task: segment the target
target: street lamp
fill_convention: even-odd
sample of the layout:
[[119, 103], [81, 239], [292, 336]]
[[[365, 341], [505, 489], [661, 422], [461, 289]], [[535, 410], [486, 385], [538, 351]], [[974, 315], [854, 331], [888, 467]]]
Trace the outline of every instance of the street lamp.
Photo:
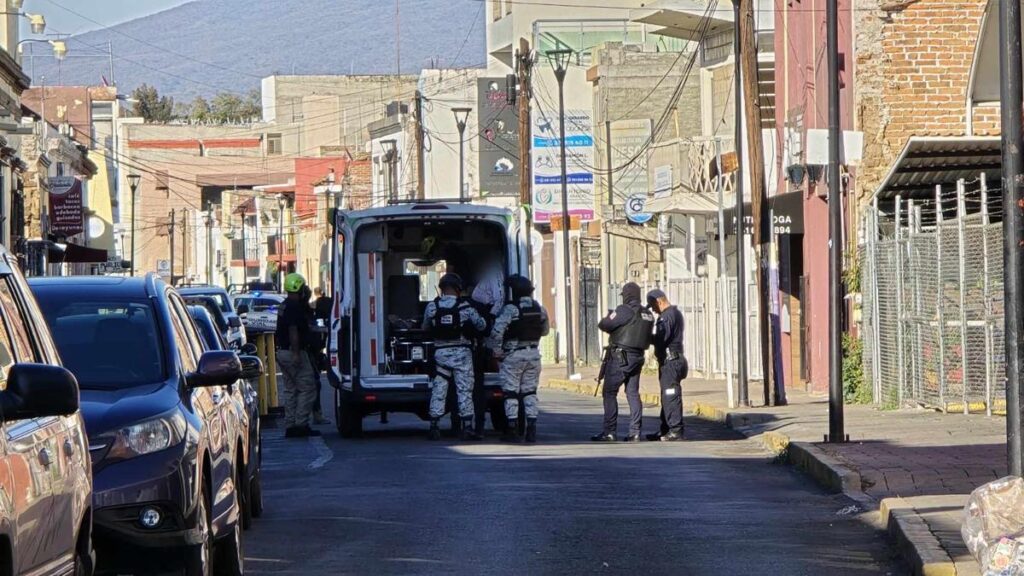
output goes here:
[[29, 43], [46, 43], [52, 46], [55, 59], [61, 61], [66, 58], [68, 50], [65, 40], [33, 39], [25, 39], [18, 42], [17, 48], [19, 55], [23, 55], [23, 45]]
[[573, 322], [571, 317], [572, 309], [570, 258], [570, 218], [568, 206], [567, 175], [564, 91], [564, 82], [569, 62], [574, 51], [566, 49], [547, 51], [546, 55], [552, 66], [558, 84], [559, 102], [561, 177], [562, 221], [563, 249], [563, 256], [565, 275], [565, 325], [567, 347], [566, 356], [568, 378], [573, 376], [575, 364]]
[[135, 276], [136, 262], [135, 248], [136, 244], [136, 203], [137, 205], [136, 193], [142, 176], [132, 173], [127, 176], [132, 198], [131, 209], [131, 226], [132, 230], [131, 237], [131, 261], [130, 270], [131, 276]]
[[395, 199], [395, 188], [394, 181], [395, 165], [397, 153], [397, 141], [393, 139], [381, 140], [381, 144], [385, 153], [384, 160], [388, 167], [387, 178], [387, 195], [389, 203]]
[[212, 234], [214, 221], [213, 213], [211, 204], [207, 204], [207, 209], [204, 213], [204, 223], [207, 229], [207, 284], [213, 285], [214, 258], [213, 257], [213, 238]]
[[466, 127], [471, 108], [461, 107], [452, 108], [459, 134], [460, 174], [460, 179], [459, 194], [460, 202], [464, 202], [466, 194], [465, 183], [464, 137]]
[[11, 0], [9, 1], [10, 7], [11, 7], [15, 10], [19, 10], [22, 8], [23, 4], [23, 0]]

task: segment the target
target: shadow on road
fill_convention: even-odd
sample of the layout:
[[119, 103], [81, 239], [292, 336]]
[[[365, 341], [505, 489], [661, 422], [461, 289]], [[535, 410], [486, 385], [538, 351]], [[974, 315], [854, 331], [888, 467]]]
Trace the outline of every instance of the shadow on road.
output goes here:
[[[591, 573], [716, 574], [898, 574], [885, 540], [853, 515], [836, 514], [851, 504], [845, 497], [827, 494], [787, 467], [771, 465], [769, 455], [752, 442], [719, 425], [696, 419], [687, 419], [688, 443], [591, 443], [587, 439], [600, 425], [600, 403], [589, 398], [548, 392], [543, 398], [539, 445], [506, 445], [491, 437], [486, 442], [426, 441], [427, 424], [414, 417], [392, 415], [387, 426], [368, 418], [363, 439], [343, 440], [332, 431], [323, 441], [336, 457], [320, 471], [309, 471], [302, 460], [310, 455], [305, 442], [269, 441], [266, 451], [274, 471], [265, 478], [267, 513], [247, 536], [249, 574], [587, 574]], [[652, 411], [643, 426], [653, 432], [658, 415]]]

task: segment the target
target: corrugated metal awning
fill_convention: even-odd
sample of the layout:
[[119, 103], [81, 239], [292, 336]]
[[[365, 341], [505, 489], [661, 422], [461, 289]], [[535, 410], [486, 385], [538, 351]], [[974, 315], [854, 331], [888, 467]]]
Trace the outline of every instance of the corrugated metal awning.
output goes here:
[[912, 137], [906, 145], [875, 192], [875, 197], [880, 200], [891, 200], [898, 195], [908, 199], [929, 199], [934, 197], [936, 185], [955, 185], [958, 180], [974, 180], [984, 173], [990, 182], [998, 182], [1001, 169], [1001, 142], [999, 137]]

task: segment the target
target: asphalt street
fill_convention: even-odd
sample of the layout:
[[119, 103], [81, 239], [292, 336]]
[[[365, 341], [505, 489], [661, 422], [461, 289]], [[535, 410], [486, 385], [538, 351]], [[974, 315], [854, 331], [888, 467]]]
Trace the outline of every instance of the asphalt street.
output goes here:
[[[425, 424], [414, 417], [393, 414], [387, 426], [367, 418], [365, 438], [345, 441], [330, 427], [322, 439], [284, 441], [279, 430], [264, 431], [266, 513], [246, 536], [246, 567], [249, 574], [626, 574], [871, 574], [901, 574], [883, 535], [866, 526], [843, 496], [828, 494], [789, 467], [774, 463], [758, 445], [716, 424], [687, 418], [687, 443], [594, 444], [587, 440], [600, 426], [600, 402], [596, 399], [542, 390], [541, 444], [506, 446], [493, 437], [482, 443], [427, 442]], [[645, 431], [655, 430], [657, 414], [651, 409]]]

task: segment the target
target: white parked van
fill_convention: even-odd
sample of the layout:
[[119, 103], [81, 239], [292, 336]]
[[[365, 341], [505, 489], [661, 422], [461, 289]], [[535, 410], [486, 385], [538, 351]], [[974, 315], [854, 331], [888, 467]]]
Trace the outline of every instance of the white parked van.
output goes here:
[[[362, 418], [374, 413], [409, 412], [427, 420], [433, 362], [433, 346], [429, 333], [420, 329], [426, 304], [436, 298], [438, 278], [450, 270], [458, 273], [469, 288], [481, 280], [480, 275], [497, 260], [506, 274], [528, 274], [525, 233], [516, 214], [506, 209], [459, 203], [421, 201], [359, 211], [336, 212], [332, 267], [333, 309], [328, 351], [331, 367], [329, 378], [335, 389], [336, 419], [340, 433], [347, 438], [362, 433]], [[497, 372], [487, 372], [483, 381], [491, 415], [503, 419], [501, 390]], [[449, 405], [454, 405], [454, 392], [449, 394]]]

